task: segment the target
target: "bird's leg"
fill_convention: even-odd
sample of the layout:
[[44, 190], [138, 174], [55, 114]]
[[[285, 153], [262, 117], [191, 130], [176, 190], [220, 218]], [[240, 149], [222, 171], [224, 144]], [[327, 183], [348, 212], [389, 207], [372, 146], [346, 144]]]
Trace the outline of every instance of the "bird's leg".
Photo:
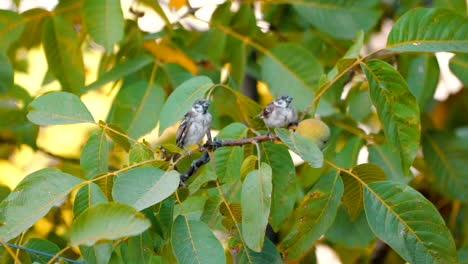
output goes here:
[[207, 142], [205, 144], [209, 145], [213, 145], [212, 144], [211, 129], [209, 128], [206, 134], [207, 136]]
[[190, 158], [192, 155], [192, 151], [188, 150], [184, 145], [183, 148], [187, 153]]
[[267, 134], [269, 138], [272, 142], [274, 141], [274, 137], [272, 133], [271, 133], [269, 128], [267, 125]]
[[197, 144], [199, 148], [200, 153], [201, 152], [204, 152], [205, 150], [205, 149], [201, 144]]

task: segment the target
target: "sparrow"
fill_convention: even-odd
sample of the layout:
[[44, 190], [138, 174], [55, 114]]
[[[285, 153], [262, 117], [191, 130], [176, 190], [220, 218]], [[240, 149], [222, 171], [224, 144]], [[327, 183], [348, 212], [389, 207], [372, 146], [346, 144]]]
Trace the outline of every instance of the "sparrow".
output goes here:
[[291, 106], [291, 102], [294, 97], [286, 95], [280, 95], [275, 100], [268, 104], [258, 116], [258, 117], [262, 118], [268, 130], [268, 134], [270, 134], [269, 127], [283, 127], [297, 121], [297, 113], [295, 109]]
[[193, 103], [191, 110], [187, 112], [184, 116], [182, 121], [179, 126], [176, 136], [176, 143], [178, 147], [182, 148], [190, 154], [192, 153], [184, 147], [190, 145], [198, 144], [199, 147], [202, 151], [203, 147], [199, 143], [203, 138], [206, 133], [209, 142], [211, 142], [211, 132], [210, 128], [212, 120], [212, 115], [208, 111], [210, 103], [207, 99], [198, 99]]

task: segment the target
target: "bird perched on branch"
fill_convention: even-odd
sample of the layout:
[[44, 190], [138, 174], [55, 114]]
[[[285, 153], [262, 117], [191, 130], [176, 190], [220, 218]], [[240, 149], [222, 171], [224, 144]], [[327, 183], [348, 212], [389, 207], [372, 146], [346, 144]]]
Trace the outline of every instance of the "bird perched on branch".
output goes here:
[[186, 113], [182, 121], [179, 126], [176, 136], [176, 143], [178, 147], [182, 148], [190, 154], [192, 153], [186, 149], [186, 145], [192, 145], [197, 144], [202, 151], [203, 147], [199, 143], [203, 138], [206, 133], [209, 142], [211, 142], [211, 134], [210, 128], [212, 120], [212, 117], [208, 110], [210, 103], [207, 99], [197, 99], [192, 106], [191, 110]]
[[297, 122], [297, 113], [295, 109], [290, 105], [294, 97], [286, 95], [280, 95], [275, 100], [268, 104], [258, 116], [263, 119], [266, 126], [270, 135], [269, 127], [283, 127]]

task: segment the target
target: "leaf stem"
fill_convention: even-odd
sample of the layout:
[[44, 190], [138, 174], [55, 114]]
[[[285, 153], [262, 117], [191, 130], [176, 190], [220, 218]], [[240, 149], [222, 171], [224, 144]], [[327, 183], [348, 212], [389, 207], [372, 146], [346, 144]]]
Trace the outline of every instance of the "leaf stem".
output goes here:
[[61, 250], [50, 259], [47, 263], [47, 264], [51, 264], [55, 262], [53, 261], [66, 251], [72, 247], [69, 245], [67, 246]]
[[4, 246], [8, 253], [13, 259], [15, 262], [15, 264], [21, 264], [21, 261], [19, 259], [7, 243], [0, 237], [0, 244]]
[[132, 138], [125, 134], [110, 127], [107, 123], [103, 124], [99, 123], [93, 123], [105, 130], [107, 130], [106, 129], [127, 139], [137, 144], [139, 144], [141, 145], [153, 153], [157, 154], [157, 152], [150, 147], [143, 143], [138, 141], [138, 140]]

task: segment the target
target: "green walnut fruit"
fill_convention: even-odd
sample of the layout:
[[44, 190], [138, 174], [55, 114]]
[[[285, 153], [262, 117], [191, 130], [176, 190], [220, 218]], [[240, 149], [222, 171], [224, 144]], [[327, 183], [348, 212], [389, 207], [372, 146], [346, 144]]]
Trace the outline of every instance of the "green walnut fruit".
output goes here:
[[306, 119], [299, 123], [297, 127], [296, 132], [312, 141], [321, 149], [323, 149], [325, 144], [329, 140], [330, 136], [330, 130], [328, 126], [322, 121], [317, 119]]

